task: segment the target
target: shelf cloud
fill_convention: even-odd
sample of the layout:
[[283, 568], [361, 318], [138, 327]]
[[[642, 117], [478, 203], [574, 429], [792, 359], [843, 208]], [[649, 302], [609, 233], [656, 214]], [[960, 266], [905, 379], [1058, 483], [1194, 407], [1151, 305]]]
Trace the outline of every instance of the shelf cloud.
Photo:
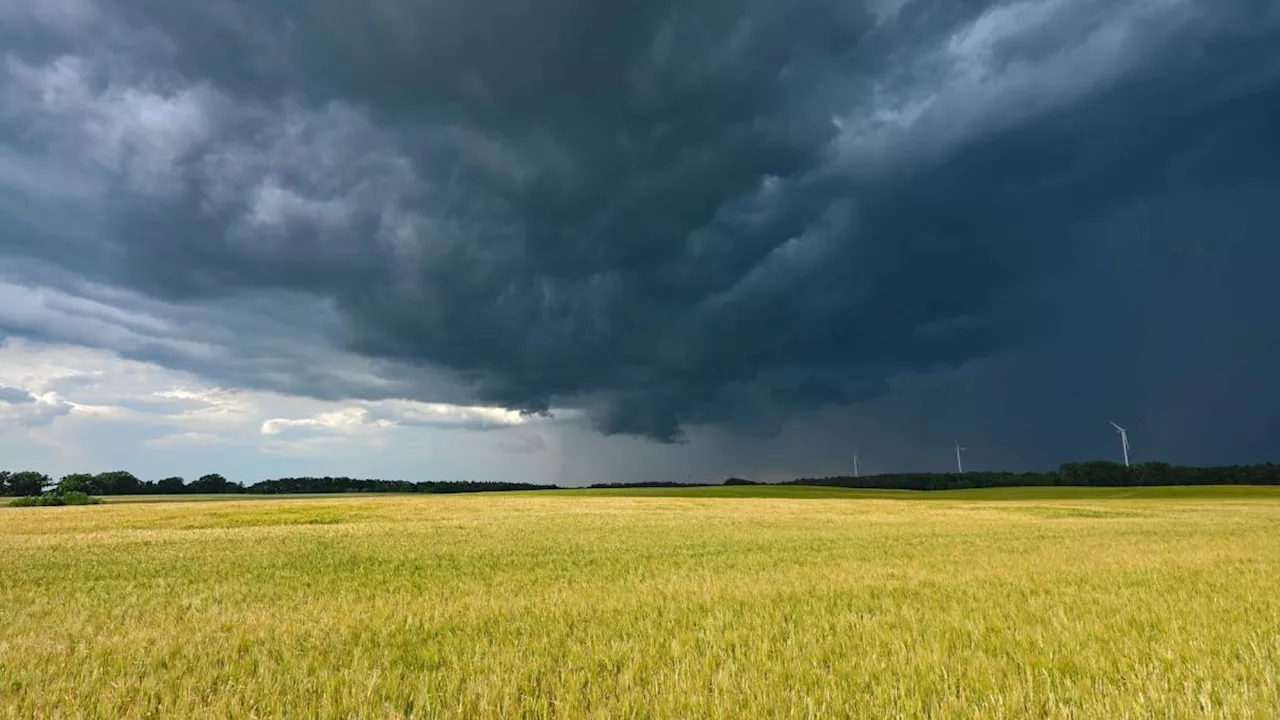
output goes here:
[[[1146, 422], [1148, 446], [1196, 463], [1265, 454], [1265, 429], [1280, 429], [1280, 385], [1269, 370], [1280, 357], [1271, 275], [1280, 260], [1280, 5], [1249, 0], [800, 0], [793, 2], [518, 0], [253, 1], [16, 0], [0, 11], [0, 336], [85, 345], [205, 378], [210, 384], [331, 400], [349, 408], [262, 422], [264, 435], [352, 426], [513, 427], [544, 413], [568, 413], [601, 433], [679, 442], [694, 428], [775, 433], [793, 419], [839, 407], [925, 435], [942, 420], [1022, 449], [1001, 460], [1038, 466], [1084, 451], [1110, 417]], [[953, 406], [926, 418], [932, 382], [965, 389]], [[1234, 422], [1257, 430], [1235, 436], [1214, 428]], [[365, 403], [404, 402], [380, 413]], [[6, 405], [25, 401], [0, 387]]]

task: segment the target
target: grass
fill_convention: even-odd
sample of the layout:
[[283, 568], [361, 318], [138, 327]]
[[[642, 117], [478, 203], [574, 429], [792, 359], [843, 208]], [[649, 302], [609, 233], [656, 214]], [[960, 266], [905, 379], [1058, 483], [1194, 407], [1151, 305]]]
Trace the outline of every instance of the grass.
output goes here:
[[780, 493], [774, 488], [714, 488], [692, 498], [652, 491], [238, 500], [0, 510], [0, 717], [352, 717], [497, 718], [530, 717], [866, 717], [1274, 717], [1280, 710], [1280, 496], [1266, 488], [1114, 497], [1092, 491], [1069, 496], [970, 490], [967, 496], [867, 496], [866, 491], [790, 488], [783, 495], [743, 500], [739, 492]]
[[[330, 499], [351, 497], [362, 498], [370, 497], [371, 493], [299, 493], [283, 495], [238, 493], [189, 493], [187, 494], [125, 495], [106, 496], [102, 499], [106, 502], [116, 504], [196, 502], [246, 501], [265, 500], [316, 499]], [[402, 494], [385, 493], [378, 496], [397, 496]]]
[[1280, 486], [1160, 486], [1138, 487], [1076, 487], [1068, 486], [992, 488], [934, 491], [890, 490], [793, 485], [754, 485], [750, 486], [707, 486], [639, 488], [575, 489], [539, 492], [546, 495], [616, 497], [758, 498], [809, 499], [952, 500], [1027, 500], [1048, 499], [1063, 500], [1164, 499], [1204, 499], [1217, 500], [1270, 498], [1280, 502]]
[[[981, 500], [1081, 499], [1086, 500], [1129, 499], [1210, 499], [1217, 500], [1267, 498], [1280, 500], [1280, 486], [1162, 486], [1140, 487], [1074, 487], [1070, 486], [994, 488], [935, 491], [890, 490], [790, 485], [752, 485], [748, 486], [703, 486], [644, 488], [587, 488], [508, 492], [513, 497], [533, 494], [544, 497], [651, 497], [816, 499]], [[412, 497], [423, 495], [411, 493], [299, 493], [286, 495], [230, 494], [130, 495], [103, 497], [103, 501], [114, 504], [133, 503], [209, 502], [314, 499]]]

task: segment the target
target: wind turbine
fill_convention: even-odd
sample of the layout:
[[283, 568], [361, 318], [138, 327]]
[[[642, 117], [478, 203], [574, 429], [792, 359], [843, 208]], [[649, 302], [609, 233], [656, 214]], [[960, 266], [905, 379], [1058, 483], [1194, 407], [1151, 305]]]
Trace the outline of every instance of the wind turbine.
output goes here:
[[1116, 423], [1112, 421], [1110, 423], [1116, 430], [1120, 436], [1121, 439], [1125, 466], [1130, 467], [1129, 452], [1129, 442], [1127, 436], [1127, 429], [1120, 426]]
[[965, 451], [969, 448], [958, 445], [958, 439], [953, 438], [954, 447], [956, 456], [957, 468], [959, 474], [963, 474], [963, 468], [961, 455], [962, 451]]

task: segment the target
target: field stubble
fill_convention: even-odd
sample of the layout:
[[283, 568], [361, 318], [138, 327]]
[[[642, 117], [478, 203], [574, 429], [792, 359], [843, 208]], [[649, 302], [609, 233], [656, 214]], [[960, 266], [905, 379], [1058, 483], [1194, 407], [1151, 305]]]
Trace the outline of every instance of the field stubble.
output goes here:
[[907, 500], [512, 495], [418, 496], [0, 509], [0, 717], [709, 717], [1274, 717], [1280, 709], [1280, 494], [1166, 499]]

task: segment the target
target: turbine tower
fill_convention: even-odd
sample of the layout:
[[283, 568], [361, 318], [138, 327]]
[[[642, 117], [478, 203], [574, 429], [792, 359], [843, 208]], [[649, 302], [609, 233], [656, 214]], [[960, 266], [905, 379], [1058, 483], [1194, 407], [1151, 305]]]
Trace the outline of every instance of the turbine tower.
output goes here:
[[958, 445], [958, 439], [953, 438], [953, 441], [955, 450], [957, 466], [957, 470], [959, 474], [963, 474], [963, 468], [961, 455], [962, 451], [965, 451], [969, 448]]
[[1120, 426], [1116, 423], [1112, 421], [1110, 423], [1117, 431], [1121, 439], [1125, 467], [1130, 467], [1129, 452], [1129, 442], [1127, 436], [1127, 429]]

